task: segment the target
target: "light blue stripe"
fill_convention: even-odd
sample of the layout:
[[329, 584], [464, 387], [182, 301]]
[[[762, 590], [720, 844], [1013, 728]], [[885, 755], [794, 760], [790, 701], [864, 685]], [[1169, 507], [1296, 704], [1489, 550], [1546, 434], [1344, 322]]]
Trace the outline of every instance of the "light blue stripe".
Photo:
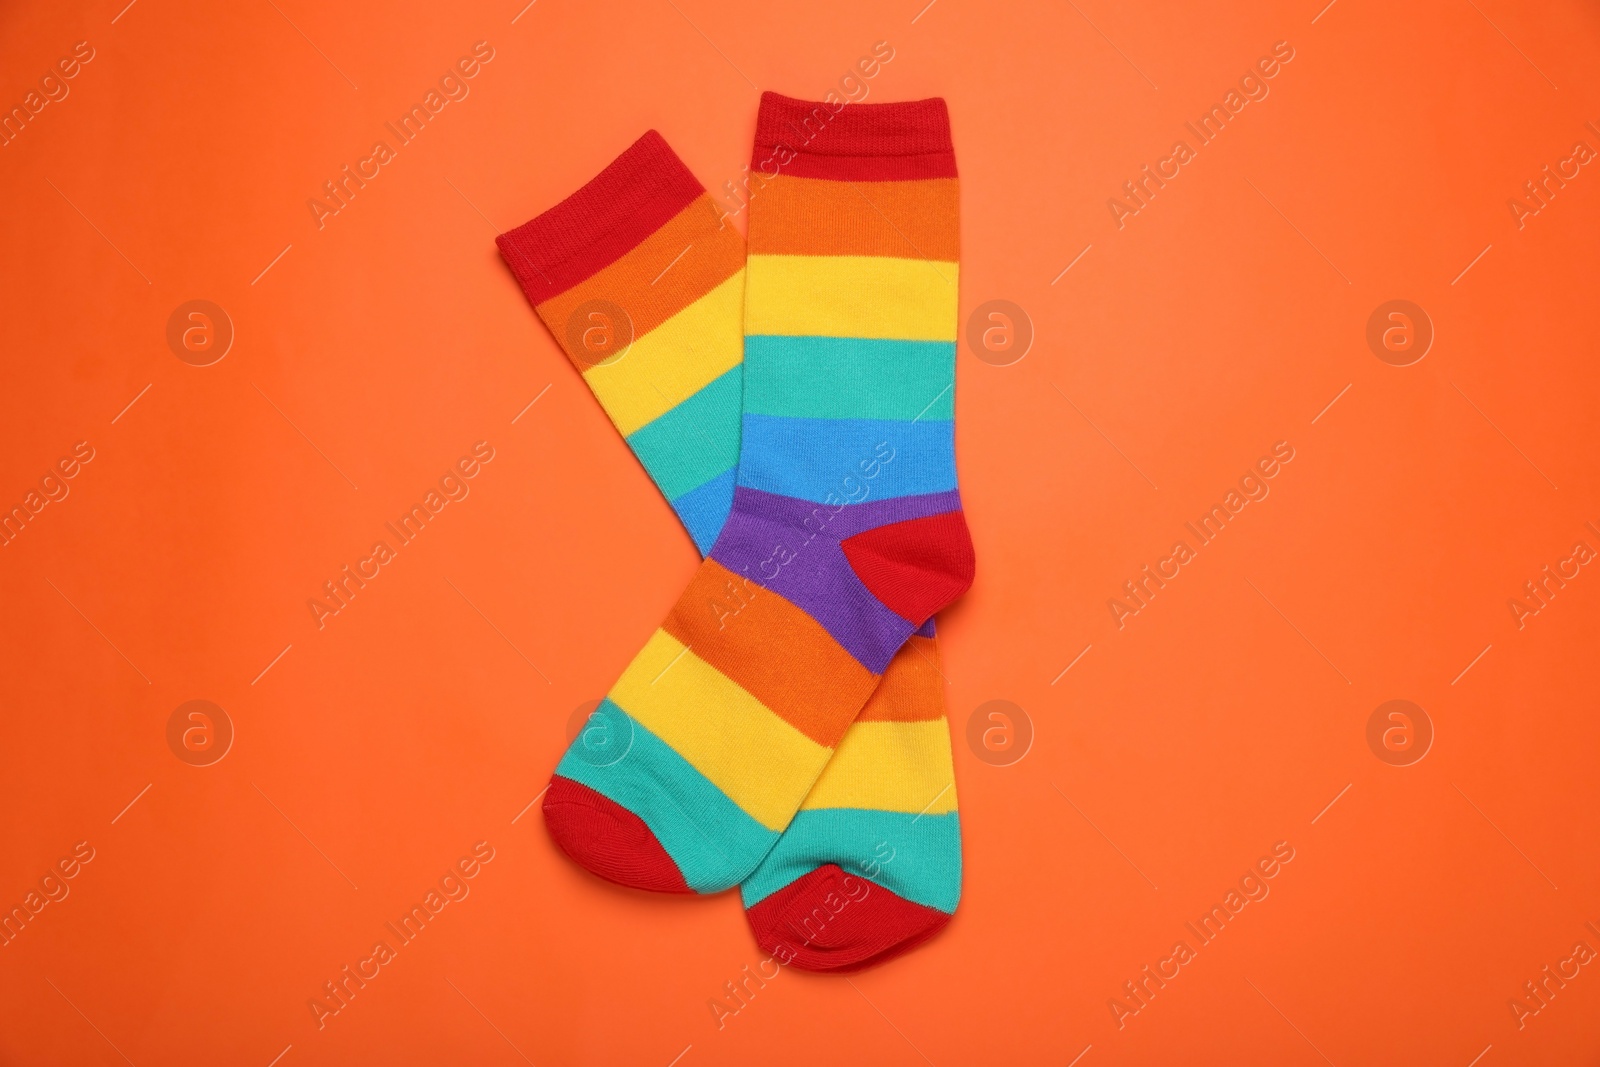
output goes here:
[[839, 808], [800, 810], [773, 849], [740, 888], [746, 909], [823, 865], [831, 863], [850, 873], [867, 879], [912, 902], [952, 915], [960, 898], [962, 866], [958, 814], [924, 815], [868, 809]]
[[951, 491], [957, 487], [953, 441], [953, 421], [848, 420], [787, 418], [746, 413], [743, 419], [738, 485], [814, 502], [856, 502]]
[[737, 365], [626, 437], [627, 442], [666, 498], [674, 499], [736, 465], [738, 459], [742, 389], [742, 368]]
[[953, 418], [955, 343], [949, 342], [809, 336], [752, 335], [745, 339], [744, 410], [767, 415], [814, 418], [949, 420]]
[[679, 868], [689, 888], [701, 893], [719, 892], [738, 884], [759, 862], [779, 836], [753, 819], [669, 746], [609, 699], [605, 699], [558, 765], [555, 773], [595, 790], [641, 818]]
[[708, 554], [731, 510], [736, 472], [731, 468], [711, 480], [669, 502], [688, 531], [702, 557]]

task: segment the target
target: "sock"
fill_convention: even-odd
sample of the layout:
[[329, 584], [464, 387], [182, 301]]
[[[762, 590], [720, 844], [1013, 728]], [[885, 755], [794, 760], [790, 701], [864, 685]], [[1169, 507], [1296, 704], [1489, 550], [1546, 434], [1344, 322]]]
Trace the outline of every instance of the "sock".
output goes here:
[[[807, 970], [857, 968], [892, 957], [929, 938], [947, 923], [959, 900], [961, 869], [960, 835], [942, 679], [931, 619], [892, 660], [883, 678], [777, 844], [741, 888], [752, 926], [763, 948]], [[626, 439], [703, 554], [718, 533], [731, 503], [733, 465], [738, 449], [741, 391], [717, 380], [642, 427], [624, 431]], [[678, 236], [639, 243], [616, 257], [636, 260], [632, 274], [601, 275], [579, 295], [558, 299], [522, 247], [539, 236], [537, 224], [502, 236], [499, 244], [539, 313], [564, 347], [571, 310], [598, 297], [618, 306], [638, 298], [618, 277], [653, 277], [677, 252]], [[636, 362], [618, 361], [616, 373], [604, 377], [595, 395], [620, 427], [625, 426], [608, 401], [619, 391], [652, 393], [656, 387]], [[641, 156], [652, 160], [647, 168], [679, 170], [677, 159], [652, 131], [598, 178], [638, 167]], [[573, 363], [584, 376], [609, 343], [604, 325], [580, 319], [601, 352], [572, 343]], [[743, 263], [744, 243], [729, 227], [698, 239], [737, 244], [737, 261]], [[727, 267], [709, 272], [701, 287], [714, 286]], [[729, 246], [714, 251], [718, 263], [732, 260]], [[849, 912], [835, 922], [835, 906]]]
[[721, 211], [657, 132], [649, 131], [577, 193], [532, 221], [497, 238], [497, 244], [527, 296], [681, 520], [702, 554], [709, 550], [731, 507], [739, 437], [745, 247], [738, 233], [721, 221]]
[[[758, 488], [753, 515], [736, 506], [709, 563], [563, 760], [545, 803], [552, 834], [575, 859], [608, 878], [644, 888], [711, 891], [729, 886], [758, 862], [788, 820], [896, 649], [917, 625], [970, 582], [971, 552], [959, 514], [946, 409], [928, 421], [945, 421], [944, 450], [930, 445], [907, 411], [853, 468], [841, 466], [842, 492], [763, 500]], [[588, 239], [609, 242], [608, 255], [588, 256], [620, 276], [633, 254], [615, 258], [631, 244], [641, 245], [637, 189], [618, 199], [649, 138], [567, 204], [502, 240], [502, 248], [545, 318], [563, 336], [547, 296], [572, 280], [560, 276], [565, 257], [579, 258], [560, 223], [583, 218]], [[918, 415], [928, 413], [951, 388], [954, 328], [953, 261], [943, 328], [935, 327], [949, 353], [943, 375], [900, 374], [900, 385], [928, 387]], [[868, 503], [863, 481], [876, 478], [899, 457], [909, 490]], [[595, 390], [632, 444], [645, 423], [616, 417], [625, 400]], [[780, 539], [766, 559], [750, 555], [752, 540]], [[819, 391], [801, 370], [797, 377], [803, 402]], [[592, 358], [576, 351], [569, 328], [566, 346], [582, 369]], [[950, 791], [943, 786], [922, 806], [931, 812]], [[855, 320], [869, 330], [883, 331], [856, 308]], [[815, 475], [827, 458], [802, 454]], [[959, 872], [958, 845], [945, 867]], [[635, 223], [630, 236], [613, 215]], [[646, 178], [635, 183], [652, 189], [663, 182]], [[769, 380], [782, 380], [784, 368], [774, 366]], [[836, 284], [835, 300], [852, 301]], [[596, 365], [583, 370], [593, 385]], [[680, 314], [692, 315], [703, 296]]]
[[[861, 487], [862, 502], [844, 511], [929, 503], [933, 493], [953, 489], [954, 302], [958, 268], [958, 186], [944, 101], [848, 106], [842, 112], [769, 93], [762, 98], [754, 156], [746, 308], [745, 461], [765, 454], [757, 446], [789, 430], [784, 421], [834, 419], [838, 439], [889, 440], [906, 456], [937, 452], [940, 460], [895, 469], [899, 454]], [[959, 900], [962, 857], [942, 681], [931, 622], [898, 654], [777, 845], [740, 888], [749, 919], [762, 948], [805, 969], [852, 970], [882, 962], [930, 938], [947, 923]], [[740, 486], [827, 500], [825, 483], [796, 483], [804, 474], [741, 467]]]

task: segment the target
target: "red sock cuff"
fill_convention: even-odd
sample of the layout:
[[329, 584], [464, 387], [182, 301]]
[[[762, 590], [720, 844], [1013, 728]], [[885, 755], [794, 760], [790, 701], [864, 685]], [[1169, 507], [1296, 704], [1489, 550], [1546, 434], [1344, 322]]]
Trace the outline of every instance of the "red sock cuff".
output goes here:
[[844, 103], [837, 111], [827, 103], [803, 101], [768, 92], [762, 93], [751, 169], [773, 178], [778, 174], [849, 181], [876, 181], [955, 177], [956, 170], [947, 108], [942, 97], [910, 102], [859, 104]]
[[534, 307], [580, 283], [617, 260], [698, 198], [705, 190], [657, 131], [650, 130], [574, 194], [530, 221], [497, 237], [495, 242]]

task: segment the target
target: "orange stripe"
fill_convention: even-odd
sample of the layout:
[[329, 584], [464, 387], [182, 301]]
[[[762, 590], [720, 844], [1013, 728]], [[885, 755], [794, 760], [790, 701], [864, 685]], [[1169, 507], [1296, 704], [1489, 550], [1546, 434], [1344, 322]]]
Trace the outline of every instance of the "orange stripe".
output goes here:
[[944, 685], [936, 639], [914, 636], [891, 660], [878, 686], [855, 721], [886, 721], [909, 722], [938, 720], [945, 716]]
[[[568, 344], [568, 319], [579, 306], [596, 299], [624, 308], [632, 322], [632, 340], [639, 339], [736, 273], [745, 264], [744, 244], [737, 231], [721, 222], [721, 212], [704, 193], [623, 257], [572, 288], [539, 304], [537, 311], [565, 350]], [[568, 353], [581, 373], [591, 364]]]
[[796, 255], [860, 255], [948, 261], [959, 261], [959, 181], [952, 178], [878, 182], [849, 182], [779, 175], [752, 189], [752, 199], [761, 206], [751, 217], [749, 254]]
[[755, 586], [709, 558], [704, 562], [661, 628], [806, 736], [827, 747], [835, 746], [879, 680], [839, 645], [815, 619], [777, 593]]

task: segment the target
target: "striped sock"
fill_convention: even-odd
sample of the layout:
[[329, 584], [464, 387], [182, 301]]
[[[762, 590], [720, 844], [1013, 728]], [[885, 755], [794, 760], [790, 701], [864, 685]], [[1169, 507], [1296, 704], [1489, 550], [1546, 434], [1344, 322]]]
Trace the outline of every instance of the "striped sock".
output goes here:
[[[954, 342], [958, 246], [958, 187], [944, 101], [852, 106], [841, 112], [768, 93], [762, 99], [752, 171], [778, 176], [759, 180], [751, 198], [746, 325], [745, 440], [738, 494], [751, 489], [814, 500], [860, 495], [830, 526], [857, 513], [939, 514], [944, 492], [954, 499], [953, 428]], [[960, 897], [961, 848], [941, 675], [931, 622], [898, 654], [779, 842], [740, 889], [749, 919], [763, 948], [808, 969], [851, 970], [884, 961], [926, 940], [946, 924]], [[848, 452], [820, 443], [892, 441], [898, 455], [859, 488], [822, 480], [849, 466]], [[807, 461], [788, 471], [755, 466], [763, 440], [785, 439], [805, 419]]]
[[521, 227], [499, 236], [496, 242], [529, 299], [688, 530], [701, 554], [709, 550], [730, 509], [738, 457], [745, 249], [737, 232], [721, 224], [721, 211], [657, 132], [649, 131], [575, 195]]
[[[888, 958], [928, 938], [946, 924], [960, 897], [961, 851], [949, 734], [932, 620], [892, 660], [881, 681], [779, 841], [741, 888], [751, 922], [763, 947], [811, 970], [858, 967]], [[739, 439], [740, 390], [724, 388], [720, 378], [625, 437], [703, 553], [726, 518]], [[642, 241], [616, 256], [637, 262], [630, 272], [596, 270], [578, 296], [549, 295], [550, 281], [531, 266], [543, 255], [542, 218], [501, 238], [500, 245], [545, 320], [582, 374], [620, 348], [607, 322], [579, 317], [593, 345], [585, 349], [583, 331], [569, 344], [566, 325], [574, 309], [589, 301], [639, 306], [642, 286], [617, 279], [663, 279], [662, 270], [684, 264], [698, 242], [709, 261], [724, 262], [730, 254], [723, 244], [735, 240], [742, 263], [745, 245], [731, 229], [699, 239]], [[655, 388], [639, 361], [620, 360], [595, 394], [619, 426], [632, 425], [611, 410], [616, 391], [651, 393]], [[676, 171], [682, 166], [653, 132], [606, 170]], [[607, 194], [624, 202], [639, 198], [635, 186], [620, 186]], [[726, 267], [707, 271], [699, 288], [715, 287]], [[683, 291], [675, 302], [693, 302], [693, 289]]]
[[[790, 525], [781, 563], [751, 560], [768, 580], [743, 581], [710, 562], [560, 766], [545, 807], [555, 838], [583, 864], [612, 879], [649, 888], [708, 891], [725, 887], [761, 859], [900, 642], [931, 608], [892, 613], [930, 595], [916, 582], [918, 569], [954, 596], [970, 575], [970, 546], [962, 535], [944, 553], [902, 550], [909, 531], [892, 529], [899, 513], [891, 513], [889, 536], [842, 542]], [[695, 241], [662, 240], [633, 202], [663, 181], [640, 173], [647, 153], [659, 170], [681, 176], [682, 168], [657, 139], [646, 138], [572, 200], [501, 241], [502, 249], [538, 307], [702, 546], [706, 529], [664, 478], [675, 450], [647, 451], [639, 442], [699, 439], [701, 449], [721, 454], [729, 405], [704, 398], [699, 426], [676, 415], [707, 391], [714, 380], [647, 422], [618, 416], [632, 402], [596, 385], [596, 371], [619, 370], [605, 379], [621, 390], [626, 372], [635, 392], [667, 393], [631, 354], [652, 337], [640, 331], [634, 350], [612, 363], [604, 327], [597, 332], [601, 360], [582, 350], [582, 329], [563, 329], [567, 317], [597, 299], [603, 285], [550, 302], [575, 280], [562, 275], [562, 255], [581, 258], [575, 245], [588, 241], [608, 246], [590, 258], [589, 274], [631, 279], [636, 292], [699, 254]], [[929, 763], [929, 732], [894, 720], [939, 718], [936, 672], [929, 700], [895, 699], [900, 679], [920, 679], [918, 671], [892, 669], [862, 743], [844, 743], [845, 759], [813, 809], [875, 808], [871, 781], [905, 781], [904, 794], [919, 792], [915, 816], [902, 798], [898, 815], [948, 827], [942, 862], [925, 863], [925, 881], [943, 883], [925, 895], [952, 910], [959, 885], [959, 847], [950, 784], [948, 736], [942, 725], [930, 766], [870, 770], [872, 752]], [[891, 426], [873, 460], [864, 460], [835, 500], [811, 511], [864, 533], [878, 527], [859, 488], [895, 463], [927, 482], [927, 446]], [[793, 873], [767, 877], [762, 900], [837, 858], [873, 877], [899, 849], [878, 839], [857, 856], [824, 846], [813, 833], [802, 846], [815, 860], [792, 857], [777, 866]], [[886, 937], [861, 921], [895, 895], [884, 889], [871, 906], [857, 881], [855, 923], [856, 956], [866, 960], [915, 928], [931, 933], [948, 913], [900, 900], [923, 914]], [[948, 488], [936, 504], [909, 499], [911, 514], [952, 516], [954, 473], [945, 448]], [[690, 178], [678, 219], [712, 209]], [[774, 516], [759, 512], [734, 519], [771, 537]], [[918, 739], [896, 743], [881, 727], [907, 726]], [[810, 581], [793, 584], [785, 596], [783, 568]], [[872, 579], [888, 592], [889, 604], [870, 596]], [[931, 394], [949, 393], [949, 367]], [[719, 234], [702, 234], [708, 258]], [[821, 620], [803, 611], [808, 592]], [[586, 230], [568, 235], [572, 220], [585, 220]], [[948, 333], [953, 338], [954, 298], [951, 294]], [[614, 298], [629, 291], [624, 285], [606, 290]], [[917, 864], [900, 864], [908, 879]]]

